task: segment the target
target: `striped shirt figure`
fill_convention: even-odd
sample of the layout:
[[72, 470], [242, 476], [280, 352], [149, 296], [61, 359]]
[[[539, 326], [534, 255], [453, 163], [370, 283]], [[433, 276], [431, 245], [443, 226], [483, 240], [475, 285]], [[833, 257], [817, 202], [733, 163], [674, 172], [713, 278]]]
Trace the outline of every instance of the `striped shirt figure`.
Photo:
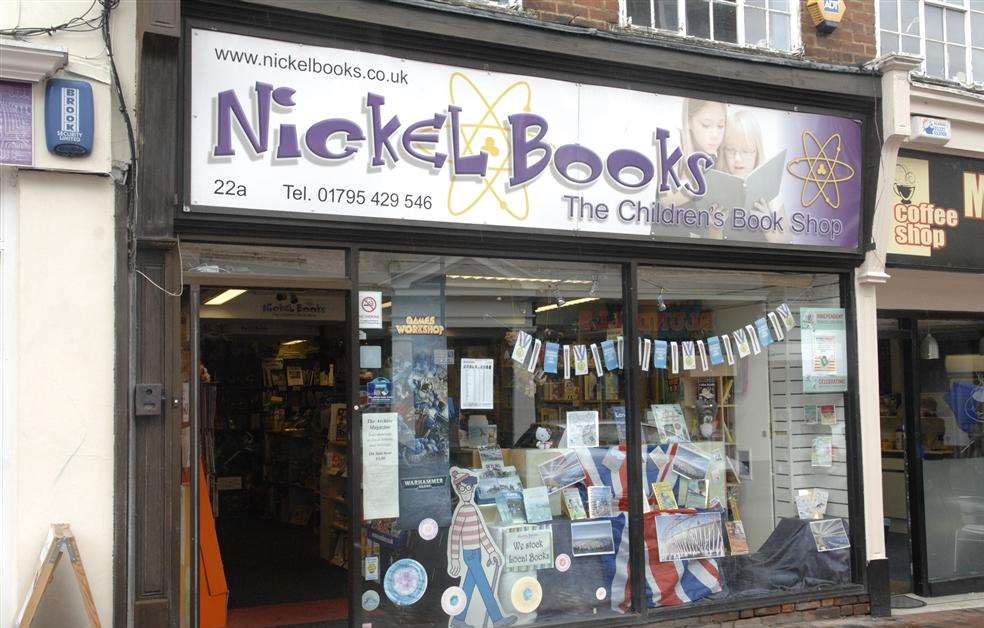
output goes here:
[[[448, 574], [452, 577], [462, 576], [461, 587], [467, 599], [466, 607], [449, 621], [449, 628], [473, 628], [466, 620], [476, 587], [483, 601], [488, 619], [492, 620], [492, 628], [500, 628], [514, 624], [518, 618], [514, 616], [503, 616], [494, 593], [494, 589], [502, 561], [500, 553], [493, 543], [480, 512], [473, 503], [475, 489], [478, 482], [477, 476], [468, 470], [452, 467], [450, 471], [452, 487], [460, 501], [454, 513], [448, 543]], [[491, 586], [484, 566], [494, 568]], [[483, 561], [483, 549], [487, 555], [487, 561]]]

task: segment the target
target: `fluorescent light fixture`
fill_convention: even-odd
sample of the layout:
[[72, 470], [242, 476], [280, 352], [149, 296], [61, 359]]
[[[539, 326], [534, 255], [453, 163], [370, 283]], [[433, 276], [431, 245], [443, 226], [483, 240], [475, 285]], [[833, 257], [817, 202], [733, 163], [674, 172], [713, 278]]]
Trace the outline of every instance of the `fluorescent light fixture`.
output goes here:
[[390, 301], [384, 301], [382, 304], [381, 308], [384, 309], [390, 308], [392, 306], [392, 302]]
[[248, 291], [245, 289], [227, 289], [211, 299], [205, 302], [205, 305], [221, 305], [226, 303]]
[[448, 274], [445, 278], [452, 279], [488, 281], [509, 281], [533, 283], [565, 284], [572, 285], [589, 285], [593, 283], [593, 280], [570, 279], [547, 278], [525, 277], [490, 276], [466, 275]]
[[282, 346], [286, 346], [300, 344], [308, 341], [304, 339], [296, 339], [294, 340], [286, 341], [281, 343]]
[[599, 297], [585, 297], [566, 301], [562, 304], [550, 304], [541, 306], [535, 309], [536, 313], [553, 310], [559, 308], [572, 306], [599, 300]]

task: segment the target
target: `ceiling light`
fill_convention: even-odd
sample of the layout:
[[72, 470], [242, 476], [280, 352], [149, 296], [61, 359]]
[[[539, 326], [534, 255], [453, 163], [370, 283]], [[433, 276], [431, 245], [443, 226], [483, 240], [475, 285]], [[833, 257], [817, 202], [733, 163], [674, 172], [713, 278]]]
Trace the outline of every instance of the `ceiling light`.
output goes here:
[[248, 291], [245, 289], [227, 289], [211, 299], [205, 302], [205, 305], [215, 306], [224, 304]]
[[921, 357], [927, 360], [934, 360], [939, 359], [939, 345], [937, 341], [932, 335], [931, 333], [927, 333], [925, 337], [923, 338], [920, 349]]
[[282, 342], [281, 345], [283, 346], [287, 346], [294, 345], [306, 342], [308, 341], [304, 339], [295, 339], [297, 340], [293, 340]]
[[599, 297], [584, 297], [563, 302], [562, 304], [551, 304], [540, 306], [535, 309], [536, 313], [557, 309], [563, 307], [567, 307], [599, 300]]
[[533, 283], [556, 283], [572, 285], [587, 285], [592, 284], [592, 280], [569, 279], [522, 277], [492, 276], [466, 275], [448, 274], [445, 278], [452, 279], [488, 281], [509, 281]]
[[381, 308], [384, 309], [390, 308], [392, 306], [392, 302], [390, 301], [384, 301], [382, 304]]

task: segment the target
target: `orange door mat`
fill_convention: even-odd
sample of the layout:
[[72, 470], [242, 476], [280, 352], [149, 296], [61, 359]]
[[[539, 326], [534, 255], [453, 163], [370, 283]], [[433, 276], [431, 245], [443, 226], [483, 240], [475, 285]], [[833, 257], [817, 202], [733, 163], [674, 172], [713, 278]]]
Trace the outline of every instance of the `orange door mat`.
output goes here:
[[348, 607], [347, 600], [343, 598], [260, 606], [244, 607], [229, 610], [227, 628], [270, 628], [293, 625], [346, 619], [348, 615]]

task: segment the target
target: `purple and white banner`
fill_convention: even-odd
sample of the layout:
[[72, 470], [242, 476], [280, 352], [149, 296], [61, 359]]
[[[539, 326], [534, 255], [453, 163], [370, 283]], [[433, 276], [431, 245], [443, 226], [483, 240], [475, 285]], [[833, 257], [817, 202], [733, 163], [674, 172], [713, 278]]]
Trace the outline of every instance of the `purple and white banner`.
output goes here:
[[399, 221], [652, 239], [693, 238], [847, 250], [857, 250], [861, 211], [861, 123], [854, 119], [768, 109], [435, 64], [355, 51], [318, 47], [196, 29], [192, 31], [190, 151], [190, 205], [195, 209], [267, 210], [316, 214], [349, 220]]

